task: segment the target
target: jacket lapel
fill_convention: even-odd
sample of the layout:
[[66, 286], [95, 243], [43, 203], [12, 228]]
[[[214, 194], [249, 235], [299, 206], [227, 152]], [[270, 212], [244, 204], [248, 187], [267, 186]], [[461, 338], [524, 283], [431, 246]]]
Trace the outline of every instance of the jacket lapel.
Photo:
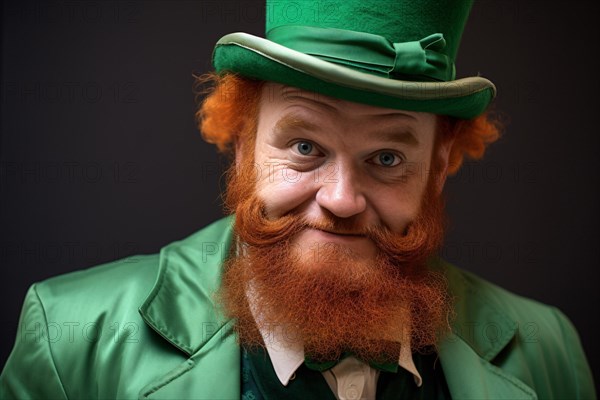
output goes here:
[[187, 358], [182, 364], [141, 389], [138, 397], [152, 399], [187, 399], [240, 398], [240, 352], [233, 329], [233, 321], [223, 317], [214, 301], [215, 290], [220, 286], [222, 265], [228, 254], [231, 241], [231, 230], [232, 218], [224, 218], [182, 241], [173, 243], [161, 249], [157, 282], [139, 311], [145, 322], [167, 341], [181, 351]]
[[450, 291], [455, 301], [455, 319], [452, 325], [452, 333], [440, 346], [440, 358], [445, 377], [453, 398], [470, 399], [492, 398], [497, 399], [536, 399], [537, 395], [533, 389], [514, 376], [509, 374], [491, 363], [514, 338], [518, 328], [517, 324], [502, 311], [502, 305], [493, 298], [488, 291], [482, 292], [474, 282], [478, 281], [469, 274], [438, 259], [436, 265], [431, 265], [435, 269], [442, 269], [447, 277]]
[[441, 347], [440, 352], [440, 359], [444, 373], [452, 398], [459, 399], [537, 399], [537, 395], [531, 388], [515, 377], [505, 372], [478, 355], [468, 343], [453, 333]]
[[240, 397], [240, 353], [232, 327], [234, 321], [230, 321], [194, 354], [187, 360], [174, 370], [170, 371], [158, 380], [150, 383], [140, 391], [139, 399], [236, 399]]

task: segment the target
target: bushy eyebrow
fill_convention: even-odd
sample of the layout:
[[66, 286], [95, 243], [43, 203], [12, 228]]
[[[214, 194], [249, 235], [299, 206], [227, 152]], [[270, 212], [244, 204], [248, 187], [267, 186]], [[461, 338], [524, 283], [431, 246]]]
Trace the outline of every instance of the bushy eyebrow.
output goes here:
[[[380, 129], [374, 129], [369, 138], [379, 142], [384, 142], [403, 143], [412, 146], [416, 146], [420, 143], [417, 138], [410, 129], [404, 126], [390, 126]], [[317, 131], [319, 128], [318, 124], [312, 123], [293, 114], [288, 114], [278, 120], [273, 129], [273, 133], [276, 135], [289, 131], [297, 130], [312, 131]]]
[[273, 129], [273, 134], [278, 134], [283, 132], [292, 130], [296, 130], [317, 131], [319, 127], [317, 124], [310, 122], [292, 114], [288, 114], [277, 121]]
[[385, 142], [403, 143], [412, 146], [419, 146], [419, 141], [415, 135], [410, 129], [403, 127], [389, 127], [374, 131], [371, 137], [375, 140]]

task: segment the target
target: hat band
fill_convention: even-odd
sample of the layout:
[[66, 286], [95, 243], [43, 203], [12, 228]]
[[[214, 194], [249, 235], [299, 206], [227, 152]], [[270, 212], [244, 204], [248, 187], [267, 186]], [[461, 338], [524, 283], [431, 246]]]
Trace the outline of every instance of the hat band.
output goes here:
[[440, 52], [447, 45], [442, 33], [435, 33], [417, 41], [393, 43], [384, 37], [378, 35], [362, 32], [332, 28], [323, 28], [310, 26], [292, 25], [283, 25], [271, 29], [266, 35], [267, 39], [294, 50], [334, 63], [361, 69], [391, 78], [399, 78], [411, 80], [417, 80], [450, 81], [455, 79], [455, 65], [446, 54]]

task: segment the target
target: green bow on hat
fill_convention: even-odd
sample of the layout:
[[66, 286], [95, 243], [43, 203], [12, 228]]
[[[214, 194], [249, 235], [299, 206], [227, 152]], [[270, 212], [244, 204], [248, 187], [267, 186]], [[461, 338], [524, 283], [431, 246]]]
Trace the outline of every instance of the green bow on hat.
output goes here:
[[217, 72], [231, 72], [252, 78], [277, 82], [346, 100], [389, 108], [428, 112], [464, 118], [472, 118], [482, 113], [495, 96], [495, 87], [492, 82], [479, 76], [457, 79], [454, 64], [461, 37], [473, 0], [266, 0], [266, 39], [240, 32], [224, 36], [217, 43], [213, 53], [213, 64]]

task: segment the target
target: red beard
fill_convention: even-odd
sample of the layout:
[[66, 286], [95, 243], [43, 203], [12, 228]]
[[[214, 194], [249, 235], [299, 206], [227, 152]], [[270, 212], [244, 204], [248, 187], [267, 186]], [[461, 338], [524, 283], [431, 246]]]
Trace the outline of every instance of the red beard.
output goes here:
[[[362, 228], [355, 226], [352, 221], [329, 215], [324, 220], [307, 222], [293, 213], [273, 220], [265, 216], [263, 203], [255, 195], [252, 179], [247, 179], [253, 167], [249, 164], [239, 173], [232, 173], [228, 193], [229, 206], [235, 206], [236, 216], [235, 233], [240, 244], [237, 254], [232, 254], [226, 265], [219, 298], [228, 316], [236, 319], [236, 330], [243, 345], [250, 346], [265, 346], [257, 327], [268, 333], [275, 327], [281, 327], [304, 344], [305, 352], [318, 361], [335, 358], [345, 351], [351, 351], [362, 359], [390, 361], [399, 359], [399, 343], [410, 337], [412, 350], [423, 351], [436, 345], [442, 335], [448, 332], [451, 306], [443, 276], [428, 269], [424, 264], [438, 249], [442, 241], [444, 224], [443, 201], [434, 194], [432, 179], [427, 186], [418, 216], [402, 234], [379, 226]], [[377, 255], [374, 260], [357, 260], [350, 249], [321, 242], [311, 254], [301, 254], [292, 243], [296, 235], [309, 227], [315, 227], [337, 232], [361, 232], [377, 245]], [[256, 322], [246, 297], [251, 282], [253, 303], [260, 310], [261, 318]]]

